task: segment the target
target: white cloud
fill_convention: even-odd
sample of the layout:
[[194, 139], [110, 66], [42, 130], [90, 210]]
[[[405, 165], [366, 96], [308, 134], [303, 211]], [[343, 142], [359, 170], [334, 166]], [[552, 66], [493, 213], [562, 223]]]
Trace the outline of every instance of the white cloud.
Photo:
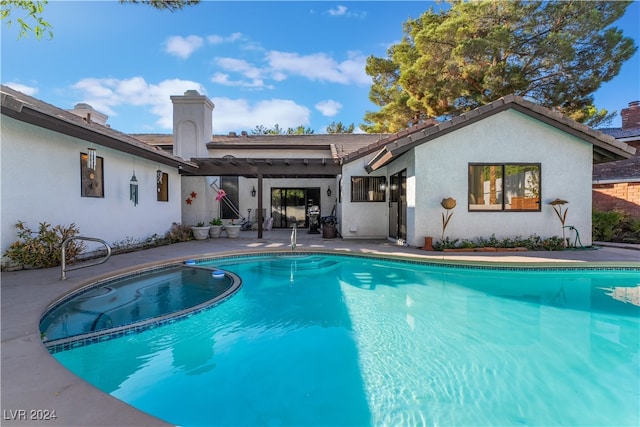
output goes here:
[[347, 84], [359, 84], [363, 85], [371, 83], [365, 71], [366, 59], [363, 55], [351, 52], [349, 54], [349, 59], [339, 63], [335, 59], [324, 53], [319, 53], [308, 55], [300, 55], [296, 53], [274, 51], [267, 52], [267, 60], [272, 70], [279, 73], [303, 76], [313, 81], [326, 81], [334, 83]]
[[345, 15], [347, 11], [347, 7], [342, 5], [338, 5], [335, 9], [329, 9], [328, 11], [329, 15], [334, 16], [341, 16]]
[[225, 86], [237, 87], [252, 88], [258, 89], [271, 88], [273, 86], [266, 86], [262, 79], [244, 80], [231, 80], [229, 74], [217, 72], [211, 78], [211, 82]]
[[202, 94], [206, 94], [206, 90], [201, 84], [192, 81], [176, 79], [165, 80], [157, 84], [150, 84], [141, 77], [134, 77], [129, 79], [97, 78], [84, 78], [71, 87], [81, 93], [79, 102], [83, 102], [90, 105], [98, 111], [113, 116], [117, 116], [116, 107], [129, 105], [147, 107], [152, 114], [158, 116], [157, 124], [166, 129], [172, 129], [173, 121], [172, 103], [169, 96], [182, 94], [188, 90], [197, 90]]
[[34, 87], [14, 82], [5, 82], [7, 83], [3, 83], [3, 84], [12, 88], [15, 90], [23, 93], [30, 96], [33, 96], [38, 93], [39, 89]]
[[244, 60], [232, 58], [226, 58], [223, 57], [215, 59], [216, 64], [220, 66], [223, 70], [240, 73], [246, 77], [252, 79], [260, 78], [262, 74], [262, 70], [252, 65]]
[[213, 44], [219, 44], [227, 42], [234, 42], [241, 39], [243, 35], [243, 34], [239, 32], [235, 32], [228, 36], [213, 35], [207, 36], [207, 39], [208, 43]]
[[193, 35], [186, 37], [179, 36], [173, 36], [166, 40], [166, 52], [172, 55], [179, 57], [186, 60], [194, 51], [203, 46], [204, 41], [202, 37]]
[[338, 16], [342, 17], [342, 16], [350, 18], [357, 18], [361, 19], [366, 17], [366, 12], [358, 12], [350, 11], [345, 5], [339, 5], [335, 8], [329, 9], [326, 13], [331, 16]]
[[245, 130], [249, 132], [257, 126], [263, 125], [269, 129], [276, 124], [285, 129], [302, 125], [306, 126], [310, 124], [310, 110], [306, 107], [297, 104], [293, 101], [284, 99], [274, 99], [261, 101], [251, 104], [245, 99], [216, 98], [212, 99], [216, 107], [214, 111], [213, 122], [214, 133], [223, 134], [228, 132]]
[[332, 100], [327, 100], [325, 101], [318, 102], [315, 106], [316, 109], [321, 112], [321, 114], [327, 117], [332, 117], [336, 115], [342, 109], [342, 104], [336, 101]]
[[[133, 106], [142, 107], [158, 117], [156, 124], [163, 129], [171, 130], [173, 125], [173, 108], [170, 97], [174, 95], [180, 95], [189, 90], [195, 90], [206, 96], [206, 90], [201, 84], [192, 81], [176, 79], [165, 80], [155, 84], [151, 84], [141, 77], [134, 77], [129, 79], [95, 78], [87, 78], [79, 81], [71, 87], [81, 93], [77, 102], [86, 102], [98, 111], [114, 116], [118, 107]], [[310, 124], [310, 109], [287, 99], [272, 99], [251, 103], [245, 99], [233, 99], [221, 97], [212, 99], [215, 105], [213, 116], [214, 133], [227, 133], [231, 131], [251, 130], [260, 125], [271, 127], [277, 124], [283, 128], [293, 127]]]

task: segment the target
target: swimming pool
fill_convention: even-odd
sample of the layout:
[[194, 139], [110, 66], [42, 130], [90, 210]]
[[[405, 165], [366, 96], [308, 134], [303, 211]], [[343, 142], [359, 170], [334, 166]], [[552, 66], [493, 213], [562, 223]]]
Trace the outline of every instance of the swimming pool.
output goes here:
[[242, 278], [243, 288], [224, 302], [182, 320], [132, 334], [54, 353], [54, 357], [69, 369], [105, 392], [169, 422], [184, 426], [217, 425], [639, 425], [640, 277], [637, 270], [569, 270], [523, 271], [429, 265], [351, 256], [303, 254], [227, 258], [200, 263], [232, 272]]

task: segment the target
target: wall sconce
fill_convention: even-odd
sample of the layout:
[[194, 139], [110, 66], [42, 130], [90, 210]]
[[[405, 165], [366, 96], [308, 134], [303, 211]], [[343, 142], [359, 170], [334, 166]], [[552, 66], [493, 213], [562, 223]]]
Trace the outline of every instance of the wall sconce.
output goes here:
[[395, 184], [391, 184], [390, 188], [393, 192], [394, 191], [398, 189], [398, 185], [394, 183]]
[[383, 180], [380, 185], [380, 187], [379, 187], [381, 191], [385, 191], [387, 187], [386, 181], [384, 180]]
[[256, 197], [256, 190], [254, 185], [251, 191], [251, 195], [252, 197]]
[[134, 206], [137, 206], [138, 202], [138, 182], [134, 171], [132, 176], [130, 180], [130, 199], [134, 204]]
[[330, 197], [331, 197], [332, 193], [330, 186], [328, 186], [327, 191], [327, 196]]
[[96, 166], [96, 160], [97, 156], [95, 148], [88, 148], [87, 163], [87, 168], [91, 170], [95, 170]]
[[156, 172], [156, 176], [157, 184], [162, 184], [162, 182], [163, 174], [161, 170], [157, 170]]

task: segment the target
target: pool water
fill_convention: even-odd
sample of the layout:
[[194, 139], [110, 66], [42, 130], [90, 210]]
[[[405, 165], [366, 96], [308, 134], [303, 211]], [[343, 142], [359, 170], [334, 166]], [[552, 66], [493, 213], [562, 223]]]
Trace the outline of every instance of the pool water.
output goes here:
[[244, 286], [225, 302], [183, 320], [134, 334], [53, 354], [67, 368], [104, 391], [152, 415], [181, 426], [246, 425], [311, 425], [326, 426], [349, 425], [612, 425], [640, 425], [640, 276], [638, 271], [521, 271], [450, 268], [355, 257], [307, 255], [218, 260], [210, 264], [239, 274]]
[[90, 287], [57, 304], [44, 315], [40, 323], [40, 330], [48, 343], [73, 337], [93, 335], [114, 328], [138, 325], [214, 302], [218, 297], [225, 296], [234, 285], [234, 278], [226, 275], [221, 271], [222, 277], [213, 276], [214, 270], [198, 267], [173, 266], [166, 268]]

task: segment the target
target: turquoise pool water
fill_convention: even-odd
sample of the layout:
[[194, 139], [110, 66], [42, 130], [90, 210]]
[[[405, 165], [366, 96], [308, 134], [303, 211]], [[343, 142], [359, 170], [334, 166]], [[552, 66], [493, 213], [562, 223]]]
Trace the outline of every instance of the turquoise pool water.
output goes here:
[[131, 335], [55, 353], [54, 357], [71, 370], [104, 391], [148, 413], [180, 426], [378, 425], [502, 425], [640, 425], [640, 276], [638, 271], [521, 271], [451, 268], [354, 257], [307, 255], [291, 257], [252, 257], [215, 261], [210, 264], [238, 274], [243, 279], [242, 289], [223, 303], [180, 321]]
[[184, 314], [194, 309], [211, 305], [233, 293], [240, 285], [238, 278], [217, 270], [195, 266], [176, 265], [92, 286], [66, 298], [45, 313], [40, 323], [40, 330], [47, 344], [52, 346], [56, 341], [101, 336], [103, 331], [110, 331], [115, 328], [126, 329], [157, 321], [168, 316], [175, 317], [180, 313]]

